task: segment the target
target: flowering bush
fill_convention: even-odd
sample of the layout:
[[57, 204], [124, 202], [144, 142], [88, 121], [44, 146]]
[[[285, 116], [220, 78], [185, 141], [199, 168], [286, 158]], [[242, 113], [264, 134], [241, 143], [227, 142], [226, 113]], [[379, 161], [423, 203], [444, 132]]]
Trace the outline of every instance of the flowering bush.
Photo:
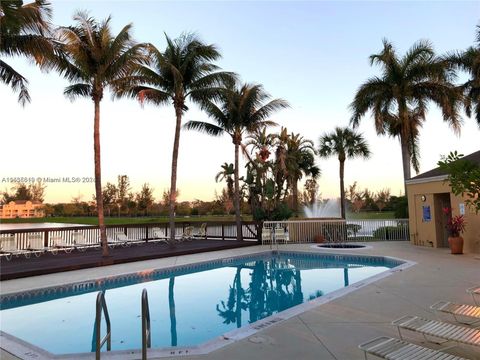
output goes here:
[[[458, 237], [465, 230], [466, 222], [464, 216], [465, 215], [457, 215], [455, 216], [449, 217], [446, 227], [451, 237]], [[451, 209], [449, 208], [444, 208], [443, 210], [446, 215], [450, 215], [451, 213]]]

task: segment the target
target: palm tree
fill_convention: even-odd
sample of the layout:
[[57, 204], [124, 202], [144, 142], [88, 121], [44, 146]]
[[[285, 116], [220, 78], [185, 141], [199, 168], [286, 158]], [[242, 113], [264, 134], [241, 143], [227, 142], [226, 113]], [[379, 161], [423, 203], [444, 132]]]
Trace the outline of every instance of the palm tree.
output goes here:
[[275, 138], [274, 134], [267, 133], [267, 127], [257, 129], [248, 136], [248, 141], [245, 142], [245, 147], [251, 146], [251, 155], [257, 150], [257, 158], [263, 163], [268, 160], [271, 153], [270, 149], [271, 150], [275, 142]]
[[279, 133], [274, 135], [275, 153], [274, 175], [276, 187], [276, 200], [280, 201], [281, 196], [284, 182], [288, 179], [286, 178], [287, 170], [287, 151], [289, 136], [287, 128], [282, 127]]
[[325, 158], [337, 155], [340, 165], [339, 169], [340, 181], [341, 218], [345, 219], [345, 199], [344, 176], [344, 165], [347, 158], [352, 159], [358, 157], [368, 158], [370, 155], [370, 151], [367, 143], [361, 134], [355, 132], [348, 128], [344, 128], [336, 127], [333, 132], [325, 134], [320, 137], [319, 155]]
[[108, 257], [108, 250], [104, 217], [103, 200], [101, 180], [100, 135], [100, 104], [105, 89], [112, 86], [130, 73], [140, 62], [145, 61], [145, 56], [142, 50], [143, 44], [135, 44], [131, 38], [130, 32], [132, 25], [127, 25], [115, 37], [112, 33], [110, 26], [110, 16], [100, 23], [84, 12], [77, 12], [72, 18], [77, 22], [77, 26], [63, 27], [59, 28], [59, 39], [64, 45], [65, 57], [59, 60], [60, 73], [73, 83], [64, 90], [64, 94], [73, 101], [79, 97], [87, 97], [92, 99], [94, 104], [94, 163], [96, 199], [101, 242], [103, 250], [102, 255]]
[[477, 25], [476, 42], [476, 46], [471, 46], [463, 52], [459, 52], [448, 54], [445, 58], [453, 67], [464, 71], [468, 73], [470, 77], [460, 88], [465, 96], [465, 109], [468, 116], [470, 117], [473, 113], [479, 126], [480, 126], [480, 25]]
[[276, 124], [267, 119], [273, 112], [288, 107], [288, 103], [281, 99], [276, 99], [270, 100], [270, 95], [266, 93], [261, 85], [255, 84], [245, 84], [240, 87], [232, 83], [227, 86], [219, 96], [217, 104], [211, 101], [205, 102], [202, 106], [207, 113], [218, 125], [205, 122], [195, 121], [190, 121], [184, 125], [187, 130], [197, 130], [215, 136], [219, 136], [225, 133], [231, 136], [235, 148], [234, 201], [237, 230], [237, 240], [242, 240], [242, 234], [240, 210], [239, 163], [239, 152], [242, 145], [242, 140], [245, 133], [252, 133], [257, 129]]
[[211, 63], [221, 57], [215, 45], [208, 45], [204, 43], [194, 34], [185, 34], [174, 40], [166, 36], [167, 46], [163, 53], [152, 45], [149, 46], [150, 62], [138, 68], [135, 74], [128, 79], [117, 90], [117, 96], [128, 96], [137, 98], [141, 103], [148, 102], [158, 106], [172, 103], [175, 111], [176, 122], [172, 158], [169, 210], [170, 242], [174, 244], [175, 226], [174, 217], [175, 211], [178, 155], [179, 151], [181, 125], [183, 116], [188, 109], [186, 104], [187, 100], [199, 104], [217, 97], [220, 85], [235, 80], [235, 73], [219, 71], [219, 67]]
[[428, 41], [420, 41], [414, 44], [407, 52], [403, 58], [399, 58], [392, 44], [384, 39], [382, 52], [370, 56], [371, 65], [376, 64], [381, 66], [383, 75], [370, 78], [360, 86], [350, 107], [353, 112], [350, 122], [354, 127], [358, 126], [361, 118], [371, 109], [373, 115], [377, 134], [385, 134], [391, 128], [390, 124], [393, 118], [398, 122], [394, 127], [397, 132], [392, 136], [399, 136], [401, 144], [404, 180], [408, 180], [411, 175], [410, 168], [411, 164], [412, 134], [418, 133], [418, 122], [412, 122], [409, 114], [415, 111], [419, 113], [422, 120], [426, 114], [428, 102], [433, 101], [442, 111], [444, 121], [448, 122], [455, 132], [459, 133], [461, 122], [458, 113], [458, 102], [461, 93], [450, 83], [451, 74], [448, 70], [445, 62], [435, 56], [432, 46]]
[[[9, 56], [22, 55], [34, 60], [39, 65], [43, 67], [47, 64], [46, 59], [53, 55], [53, 44], [48, 37], [51, 25], [50, 22], [52, 11], [49, 3], [44, 0], [36, 0], [31, 3], [23, 5], [23, 1], [4, 1], [0, 2], [0, 55], [5, 56]], [[13, 91], [19, 91], [18, 100], [22, 105], [30, 101], [30, 97], [27, 86], [28, 80], [12, 67], [2, 60], [0, 60], [0, 81], [11, 87]]]
[[299, 134], [290, 133], [287, 141], [286, 162], [286, 178], [292, 191], [293, 205], [293, 210], [298, 213], [298, 181], [304, 176], [302, 175], [311, 176], [314, 178], [318, 177], [320, 173], [320, 169], [315, 164], [314, 154], [315, 155], [314, 143], [310, 140], [304, 138]]
[[227, 186], [227, 192], [231, 202], [232, 199], [233, 201], [234, 195], [234, 180], [232, 179], [232, 175], [234, 175], [234, 165], [231, 163], [226, 163], [226, 162], [221, 166], [222, 170], [216, 174], [215, 179], [216, 182], [222, 181], [224, 179], [226, 180]]

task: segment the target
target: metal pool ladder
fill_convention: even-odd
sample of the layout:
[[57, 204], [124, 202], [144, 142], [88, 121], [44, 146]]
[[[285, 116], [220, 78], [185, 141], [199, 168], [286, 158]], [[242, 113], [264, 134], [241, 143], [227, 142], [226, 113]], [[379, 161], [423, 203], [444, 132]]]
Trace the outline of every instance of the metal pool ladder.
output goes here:
[[142, 336], [142, 360], [147, 360], [147, 348], [151, 348], [151, 334], [150, 317], [148, 299], [147, 290], [143, 288], [141, 302]]
[[[107, 342], [107, 351], [111, 351], [111, 325], [108, 311], [107, 306], [105, 300], [105, 295], [103, 291], [101, 291], [97, 294], [96, 305], [95, 330], [96, 332], [96, 360], [100, 360], [101, 349], [105, 342]], [[102, 311], [104, 315], [106, 323], [107, 331], [106, 335], [100, 340], [101, 334], [101, 325]]]

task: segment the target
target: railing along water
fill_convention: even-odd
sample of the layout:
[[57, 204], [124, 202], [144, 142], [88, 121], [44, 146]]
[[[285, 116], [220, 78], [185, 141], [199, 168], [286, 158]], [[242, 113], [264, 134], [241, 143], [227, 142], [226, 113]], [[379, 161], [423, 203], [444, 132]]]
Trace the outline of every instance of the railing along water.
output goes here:
[[[334, 243], [376, 241], [392, 241], [409, 240], [409, 232], [408, 219], [374, 220], [314, 219], [310, 220], [276, 221], [266, 221], [263, 225], [263, 229], [267, 229], [267, 236], [262, 236], [262, 244], [276, 244], [280, 233], [281, 242], [296, 243], [310, 243], [318, 240], [330, 243]], [[284, 234], [280, 231], [277, 229], [283, 229]]]
[[[101, 353], [101, 349], [106, 341], [107, 345], [107, 351], [111, 351], [111, 325], [108, 311], [107, 306], [105, 300], [105, 295], [103, 291], [100, 291], [97, 296], [96, 303], [95, 331], [96, 333], [95, 339], [96, 341], [96, 345], [95, 349], [96, 353], [96, 360], [100, 360]], [[106, 325], [106, 334], [101, 340], [101, 325], [102, 313], [104, 314]]]
[[147, 360], [147, 348], [151, 348], [151, 335], [150, 316], [147, 290], [143, 289], [142, 293], [141, 302], [142, 326], [142, 360]]
[[[13, 235], [17, 250], [33, 250], [33, 239], [35, 239], [35, 243], [43, 242], [43, 250], [53, 249], [60, 243], [65, 246], [77, 247], [81, 248], [96, 247], [100, 245], [100, 234], [99, 227], [95, 225], [86, 225], [82, 226], [48, 227], [23, 229], [0, 229], [0, 239]], [[136, 243], [155, 239], [154, 233], [154, 229], [161, 229], [168, 238], [169, 234], [169, 228], [167, 223], [150, 223], [148, 224], [133, 224], [111, 225], [106, 226], [107, 239], [111, 240], [116, 238], [120, 232], [127, 237], [128, 242]], [[236, 240], [237, 236], [235, 222], [206, 222], [206, 236], [203, 238], [215, 240]], [[257, 237], [255, 223], [251, 221], [242, 221], [242, 231], [243, 239], [247, 241], [256, 241]], [[176, 222], [176, 235], [184, 233], [187, 227], [192, 226], [195, 228], [200, 228], [202, 222]], [[40, 251], [35, 254], [40, 256]]]

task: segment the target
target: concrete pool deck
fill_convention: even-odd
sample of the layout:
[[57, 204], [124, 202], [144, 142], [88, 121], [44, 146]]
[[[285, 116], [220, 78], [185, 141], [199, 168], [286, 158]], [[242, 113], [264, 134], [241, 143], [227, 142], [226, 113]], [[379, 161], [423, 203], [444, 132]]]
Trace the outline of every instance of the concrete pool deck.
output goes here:
[[[358, 349], [357, 345], [379, 335], [398, 336], [396, 328], [391, 325], [391, 321], [404, 315], [417, 315], [436, 320], [436, 314], [428, 307], [436, 301], [445, 300], [461, 303], [472, 304], [472, 298], [464, 290], [480, 283], [480, 258], [477, 254], [451, 255], [448, 249], [437, 249], [413, 246], [406, 242], [370, 242], [368, 249], [339, 250], [335, 249], [313, 249], [312, 244], [292, 245], [280, 245], [279, 249], [331, 253], [345, 253], [389, 256], [416, 262], [416, 265], [390, 275], [343, 296], [260, 331], [253, 335], [205, 355], [190, 356], [189, 359], [333, 359], [363, 359], [363, 353]], [[252, 246], [252, 247], [197, 254], [139, 262], [39, 276], [0, 282], [2, 294], [127, 273], [153, 268], [159, 268], [191, 263], [229, 256], [242, 255], [269, 249], [269, 246]], [[480, 349], [464, 346], [449, 350], [450, 353], [472, 359], [480, 359]], [[405, 338], [420, 345], [425, 344], [423, 338], [408, 331]], [[18, 359], [2, 350], [0, 357], [4, 359]], [[429, 342], [426, 346], [433, 348], [438, 347]], [[32, 358], [26, 354], [20, 358]]]

